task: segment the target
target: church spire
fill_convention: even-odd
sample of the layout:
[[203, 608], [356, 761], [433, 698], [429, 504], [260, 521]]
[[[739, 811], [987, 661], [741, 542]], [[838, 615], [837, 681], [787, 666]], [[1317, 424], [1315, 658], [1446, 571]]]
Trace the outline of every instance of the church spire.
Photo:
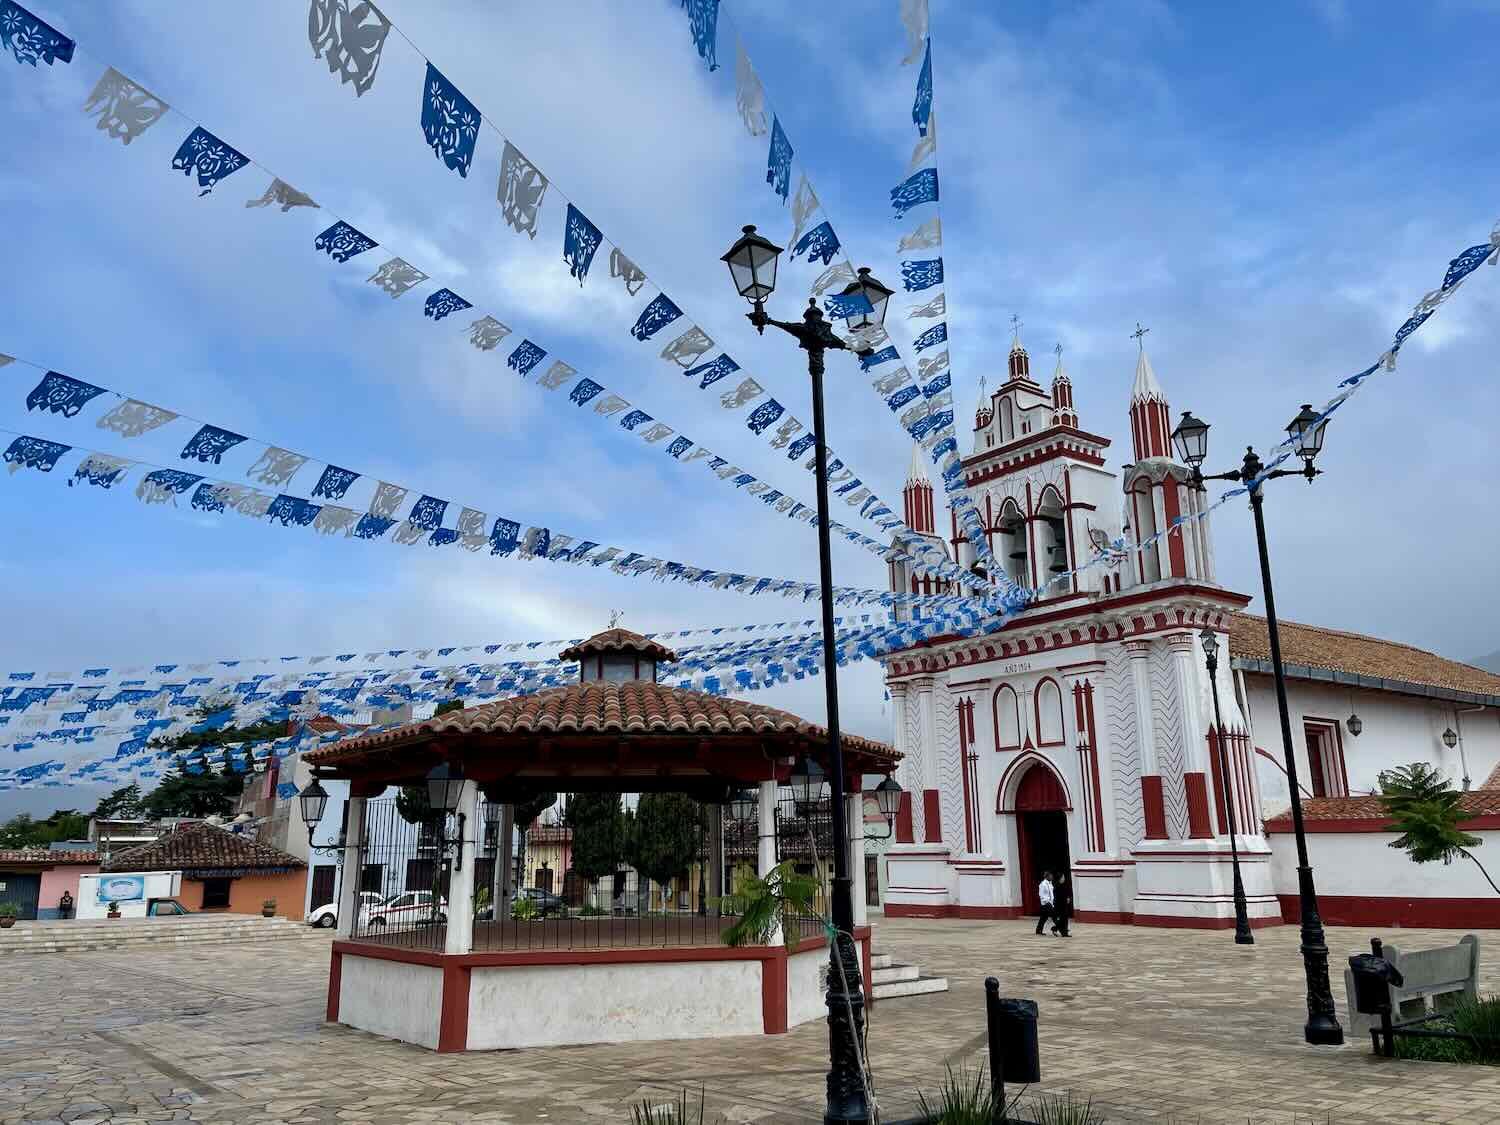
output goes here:
[[1057, 360], [1052, 382], [1052, 393], [1053, 407], [1052, 424], [1077, 428], [1078, 418], [1074, 405], [1071, 380], [1065, 369], [1062, 358], [1063, 347], [1060, 342], [1053, 347]]
[[912, 530], [924, 535], [936, 535], [933, 490], [923, 459], [923, 452], [920, 444], [914, 443], [912, 458], [903, 492], [905, 522]]
[[1169, 445], [1171, 429], [1168, 402], [1144, 348], [1143, 337], [1149, 331], [1138, 324], [1136, 332], [1132, 334], [1138, 343], [1138, 358], [1132, 392], [1130, 414], [1134, 455], [1137, 461], [1148, 458], [1167, 458], [1171, 457]]
[[1023, 325], [1018, 316], [1012, 315], [1011, 320], [1013, 340], [1008, 359], [1008, 376], [1010, 380], [1023, 379], [1030, 380], [1029, 365], [1029, 355], [1019, 338], [1019, 329]]
[[981, 429], [988, 425], [993, 417], [992, 403], [988, 395], [985, 376], [981, 375], [975, 417], [975, 430]]

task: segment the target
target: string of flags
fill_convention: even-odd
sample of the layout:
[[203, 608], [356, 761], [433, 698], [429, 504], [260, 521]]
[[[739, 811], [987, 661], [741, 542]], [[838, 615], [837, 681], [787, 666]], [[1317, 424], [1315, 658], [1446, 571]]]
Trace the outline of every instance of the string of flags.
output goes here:
[[[476, 508], [460, 507], [450, 526], [444, 526], [454, 505], [447, 500], [316, 458], [48, 369], [26, 397], [27, 409], [75, 421], [87, 412], [96, 427], [130, 439], [171, 425], [190, 433], [178, 459], [217, 466], [249, 462], [244, 475], [253, 484], [232, 485], [228, 491], [184, 470], [160, 470], [143, 475], [135, 493], [145, 504], [176, 503], [176, 495], [194, 489], [191, 504], [197, 509], [219, 513], [231, 506], [241, 514], [287, 525], [311, 526], [320, 533], [375, 540], [390, 532], [393, 541], [409, 546], [424, 540], [436, 547], [454, 542], [471, 551], [482, 550], [488, 540], [492, 554], [508, 554], [510, 520], [498, 517], [491, 531], [489, 515]], [[37, 437], [17, 435], [1, 456], [13, 473], [22, 467], [49, 473], [71, 446]], [[69, 484], [85, 483], [107, 489], [119, 484], [133, 468], [146, 462], [90, 451], [75, 466]], [[887, 546], [832, 521], [832, 532], [888, 561], [909, 561], [920, 570], [922, 562], [895, 546]], [[291, 494], [292, 479], [300, 474], [313, 483], [310, 500]], [[556, 552], [561, 545], [555, 534], [542, 528], [549, 551]], [[351, 505], [351, 494], [369, 496], [364, 514]], [[796, 515], [816, 521], [816, 512], [795, 504]], [[518, 545], [524, 558], [528, 539]], [[743, 484], [756, 487], [748, 474]], [[41, 365], [19, 361], [39, 371]], [[115, 403], [101, 411], [100, 403]]]
[[[547, 391], [567, 389], [567, 400], [588, 416], [611, 421], [685, 465], [701, 463], [726, 484], [780, 514], [806, 524], [816, 522], [813, 509], [683, 435], [680, 431], [555, 356], [536, 381]], [[724, 351], [708, 359], [716, 344], [704, 330], [683, 320], [659, 355], [698, 388], [718, 395], [721, 408], [744, 412], [746, 430], [812, 471], [812, 433]], [[373, 5], [311, 0], [308, 35], [315, 54], [360, 95], [372, 86], [391, 23]], [[322, 210], [317, 202], [195, 121], [191, 132], [173, 157], [172, 167], [194, 177], [205, 195], [229, 175], [252, 163], [272, 178], [269, 187], [245, 206]], [[484, 116], [426, 59], [422, 108], [423, 137], [443, 163], [466, 178]], [[83, 108], [107, 136], [129, 143], [169, 112], [187, 116], [109, 66]], [[916, 536], [866, 482], [835, 457], [834, 494], [886, 533], [896, 532], [904, 553], [946, 579], [977, 587], [979, 583], [931, 543]], [[502, 146], [499, 200], [507, 225], [533, 238], [549, 181], [490, 123]], [[513, 330], [498, 317], [483, 312], [449, 286], [432, 290], [423, 302], [423, 316], [435, 323], [468, 310], [478, 314], [468, 325], [468, 341], [480, 351], [494, 351]], [[563, 258], [581, 285], [606, 239], [574, 203], [566, 203]], [[341, 264], [382, 245], [348, 221], [325, 213], [330, 222], [314, 237], [314, 248]], [[394, 253], [366, 279], [395, 299], [433, 280], [430, 274]], [[630, 331], [643, 342], [684, 314], [659, 290]], [[509, 352], [505, 364], [525, 380], [549, 354], [548, 349], [526, 337]], [[645, 274], [616, 246], [609, 253], [611, 278], [619, 278], [632, 296], [648, 283]], [[843, 528], [844, 538], [884, 557], [885, 545]], [[734, 384], [715, 385], [735, 374]]]

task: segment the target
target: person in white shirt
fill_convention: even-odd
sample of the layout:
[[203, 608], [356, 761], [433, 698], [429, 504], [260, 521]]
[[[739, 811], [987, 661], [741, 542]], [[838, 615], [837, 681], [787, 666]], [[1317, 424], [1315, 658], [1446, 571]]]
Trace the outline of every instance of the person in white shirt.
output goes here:
[[1055, 920], [1054, 891], [1050, 872], [1044, 872], [1038, 888], [1040, 903], [1040, 911], [1035, 933], [1041, 936], [1045, 924], [1049, 919], [1053, 919], [1055, 929]]

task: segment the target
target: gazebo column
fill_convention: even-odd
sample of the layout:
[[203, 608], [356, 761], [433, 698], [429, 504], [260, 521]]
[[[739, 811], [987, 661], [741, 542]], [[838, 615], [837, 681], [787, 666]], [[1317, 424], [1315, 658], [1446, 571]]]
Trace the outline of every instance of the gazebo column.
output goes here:
[[868, 909], [866, 899], [866, 874], [864, 849], [865, 835], [863, 794], [856, 788], [846, 796], [846, 822], [848, 833], [848, 867], [851, 878], [851, 894], [853, 901], [853, 920], [856, 927], [868, 925]]
[[476, 852], [475, 832], [483, 833], [478, 814], [478, 786], [472, 781], [465, 781], [462, 785], [457, 811], [462, 823], [449, 880], [446, 934], [444, 952], [448, 954], [467, 954], [472, 952], [473, 925], [474, 917], [473, 902]]
[[363, 843], [365, 834], [366, 798], [351, 796], [346, 799], [347, 817], [337, 917], [337, 938], [348, 940], [353, 934], [358, 916], [363, 865]]
[[491, 900], [494, 905], [493, 918], [497, 923], [508, 917], [514, 889], [512, 885], [514, 858], [514, 804], [506, 803], [501, 806], [501, 812], [497, 830], [496, 859], [494, 867]]
[[709, 850], [708, 861], [710, 865], [707, 882], [707, 893], [713, 906], [712, 912], [716, 917], [723, 912], [717, 903], [724, 894], [724, 806], [721, 804], [709, 805]]
[[[758, 835], [757, 874], [764, 879], [776, 865], [776, 810], [778, 786], [775, 779], [759, 783], [758, 800]], [[771, 945], [778, 945], [782, 940], [779, 913], [767, 942]]]

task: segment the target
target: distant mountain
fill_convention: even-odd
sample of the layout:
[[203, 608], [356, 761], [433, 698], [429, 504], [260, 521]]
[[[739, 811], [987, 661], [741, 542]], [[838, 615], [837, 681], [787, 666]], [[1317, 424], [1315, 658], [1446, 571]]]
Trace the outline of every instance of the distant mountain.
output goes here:
[[1486, 656], [1473, 659], [1467, 662], [1473, 665], [1495, 673], [1500, 674], [1500, 649]]

